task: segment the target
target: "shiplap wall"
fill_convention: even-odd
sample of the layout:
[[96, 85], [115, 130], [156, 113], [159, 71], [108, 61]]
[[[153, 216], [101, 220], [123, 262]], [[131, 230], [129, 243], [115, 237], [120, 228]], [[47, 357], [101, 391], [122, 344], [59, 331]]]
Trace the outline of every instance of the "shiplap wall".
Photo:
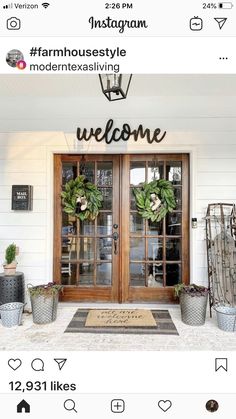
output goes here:
[[[207, 281], [204, 222], [202, 218], [209, 202], [236, 202], [236, 98], [235, 79], [207, 77], [167, 79], [162, 88], [162, 80], [157, 79], [154, 87], [153, 78], [140, 77], [134, 78], [133, 90], [127, 100], [110, 104], [99, 92], [93, 97], [93, 91], [91, 87], [90, 96], [86, 96], [86, 89], [80, 95], [76, 90], [76, 83], [68, 86], [68, 79], [71, 83], [75, 79], [39, 78], [24, 78], [24, 84], [19, 84], [19, 79], [10, 78], [6, 87], [4, 79], [0, 84], [0, 253], [0, 261], [4, 260], [4, 250], [9, 243], [16, 242], [20, 248], [19, 264], [18, 269], [24, 271], [27, 281], [31, 283], [41, 283], [52, 279], [53, 195], [53, 181], [52, 170], [53, 152], [119, 153], [132, 152], [144, 153], [153, 152], [189, 152], [191, 156], [191, 187], [190, 191], [191, 209], [191, 217], [197, 216], [199, 221], [197, 230], [191, 230], [191, 281], [202, 283]], [[76, 127], [104, 127], [108, 118], [114, 118], [115, 126], [119, 127], [126, 121], [135, 129], [141, 122], [146, 127], [153, 129], [157, 127], [167, 130], [167, 135], [164, 141], [154, 147], [143, 142], [110, 145], [106, 147], [103, 143], [76, 144], [75, 137]], [[11, 212], [11, 184], [30, 184], [34, 186], [34, 200], [33, 211], [28, 213]], [[141, 85], [143, 96], [132, 96], [133, 92], [139, 91]], [[149, 97], [144, 95], [149, 87]]]
[[[3, 261], [5, 247], [14, 240], [20, 248], [19, 264], [18, 269], [24, 271], [27, 282], [36, 283], [45, 282], [52, 279], [52, 228], [53, 222], [52, 215], [53, 197], [52, 180], [52, 172], [53, 152], [100, 152], [113, 153], [134, 152], [143, 153], [153, 151], [145, 142], [132, 143], [106, 146], [101, 144], [99, 146], [94, 142], [77, 147], [74, 134], [65, 134], [58, 132], [24, 132], [0, 134], [0, 257]], [[236, 132], [200, 132], [168, 132], [165, 142], [155, 146], [157, 152], [191, 152], [191, 216], [197, 216], [199, 221], [197, 230], [191, 231], [191, 281], [205, 284], [207, 280], [206, 267], [205, 234], [205, 225], [202, 218], [205, 214], [208, 203], [213, 202], [236, 202]], [[32, 184], [34, 188], [34, 197], [33, 212], [19, 213], [11, 211], [11, 184]]]
[[[51, 180], [48, 171], [47, 155], [52, 146], [55, 151], [59, 145], [66, 151], [65, 136], [59, 133], [36, 133], [0, 134], [0, 257], [3, 262], [4, 258], [4, 250], [8, 244], [14, 241], [20, 248], [20, 254], [18, 258], [18, 270], [23, 271], [25, 275], [27, 282], [32, 283], [46, 282], [50, 277], [51, 254], [49, 252], [49, 243], [51, 243], [48, 231], [52, 231], [51, 227], [52, 219], [49, 223], [48, 210], [49, 203], [47, 199], [48, 193], [48, 189], [51, 188]], [[11, 184], [30, 184], [34, 186], [33, 211], [27, 212], [17, 212], [11, 211]]]

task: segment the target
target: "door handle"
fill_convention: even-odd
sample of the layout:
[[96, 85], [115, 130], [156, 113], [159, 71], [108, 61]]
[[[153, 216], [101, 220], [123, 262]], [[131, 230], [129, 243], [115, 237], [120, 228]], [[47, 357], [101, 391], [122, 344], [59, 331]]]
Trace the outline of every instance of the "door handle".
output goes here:
[[119, 238], [119, 234], [117, 232], [113, 232], [112, 237], [114, 241], [114, 254], [117, 255], [118, 253], [118, 248], [117, 243]]

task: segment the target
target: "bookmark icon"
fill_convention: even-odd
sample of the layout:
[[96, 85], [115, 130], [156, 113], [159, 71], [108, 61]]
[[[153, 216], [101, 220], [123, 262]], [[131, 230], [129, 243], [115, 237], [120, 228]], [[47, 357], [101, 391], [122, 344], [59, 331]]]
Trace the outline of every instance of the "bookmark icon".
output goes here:
[[216, 372], [220, 370], [224, 370], [226, 373], [228, 370], [228, 359], [226, 358], [215, 358], [215, 370]]

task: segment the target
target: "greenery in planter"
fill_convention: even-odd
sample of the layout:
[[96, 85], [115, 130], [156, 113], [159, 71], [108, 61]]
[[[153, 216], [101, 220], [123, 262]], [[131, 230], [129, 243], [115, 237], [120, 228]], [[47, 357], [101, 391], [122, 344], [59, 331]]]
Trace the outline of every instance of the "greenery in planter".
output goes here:
[[204, 324], [206, 319], [206, 313], [208, 297], [209, 290], [205, 287], [194, 284], [187, 285], [183, 284], [179, 284], [175, 286], [175, 295], [180, 298], [181, 320], [186, 324], [190, 326], [200, 326]]
[[178, 284], [174, 287], [175, 295], [178, 298], [182, 292], [192, 297], [197, 297], [204, 296], [208, 295], [209, 291], [209, 289], [203, 286], [199, 286], [195, 284], [186, 285], [181, 283], [182, 284]]
[[5, 255], [5, 262], [3, 263], [4, 273], [7, 276], [15, 275], [16, 271], [17, 264], [16, 257], [17, 248], [15, 244], [13, 243], [6, 248]]
[[133, 191], [138, 212], [142, 217], [146, 219], [151, 220], [151, 222], [159, 222], [165, 217], [167, 213], [172, 212], [176, 205], [174, 194], [174, 190], [171, 182], [163, 179], [158, 179], [160, 180], [155, 180], [148, 183], [144, 182], [141, 188], [134, 188]]
[[16, 245], [13, 243], [11, 244], [6, 248], [5, 255], [5, 264], [9, 265], [14, 262], [15, 262], [16, 256]]
[[44, 296], [45, 298], [50, 297], [56, 295], [60, 292], [63, 291], [63, 287], [64, 286], [51, 282], [47, 284], [45, 284], [34, 286], [28, 286], [28, 290], [31, 297]]
[[50, 282], [51, 283], [34, 286], [30, 284], [28, 285], [28, 289], [30, 296], [31, 304], [32, 308], [33, 322], [36, 324], [45, 324], [50, 323], [56, 320], [57, 316], [57, 312], [58, 304], [59, 294], [64, 288], [60, 285]]
[[75, 216], [81, 220], [81, 221], [88, 220], [92, 221], [96, 218], [102, 206], [103, 197], [101, 191], [97, 187], [97, 186], [90, 182], [83, 175], [79, 175], [75, 180], [71, 180], [65, 184], [65, 190], [61, 193], [63, 209], [64, 212], [70, 215]]

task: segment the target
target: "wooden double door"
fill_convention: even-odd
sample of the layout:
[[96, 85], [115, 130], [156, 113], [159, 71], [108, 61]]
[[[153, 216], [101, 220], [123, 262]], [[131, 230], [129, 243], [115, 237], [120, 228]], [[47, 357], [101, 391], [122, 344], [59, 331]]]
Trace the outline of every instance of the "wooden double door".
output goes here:
[[[54, 176], [54, 280], [64, 285], [63, 301], [105, 301], [109, 302], [148, 301], [161, 301], [165, 302], [173, 300], [173, 286], [181, 282], [188, 283], [189, 279], [189, 164], [188, 154], [122, 155], [55, 155]], [[61, 204], [61, 192], [68, 181], [75, 178], [80, 174], [85, 175], [88, 180], [96, 184], [103, 195], [103, 206], [95, 222], [81, 221], [63, 212]], [[144, 219], [138, 214], [132, 188], [139, 188], [145, 182], [160, 178], [169, 179], [173, 184], [177, 208], [158, 223], [153, 223]]]

